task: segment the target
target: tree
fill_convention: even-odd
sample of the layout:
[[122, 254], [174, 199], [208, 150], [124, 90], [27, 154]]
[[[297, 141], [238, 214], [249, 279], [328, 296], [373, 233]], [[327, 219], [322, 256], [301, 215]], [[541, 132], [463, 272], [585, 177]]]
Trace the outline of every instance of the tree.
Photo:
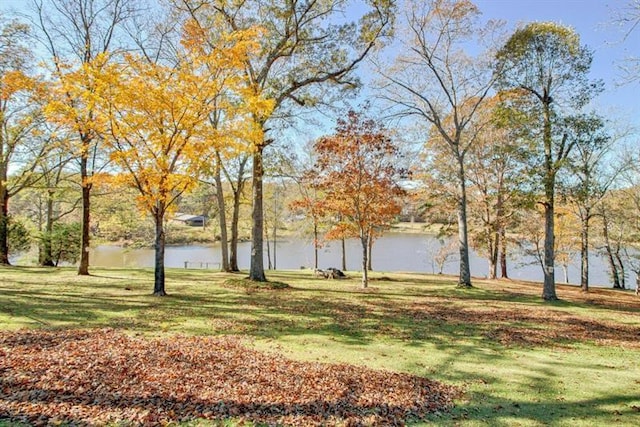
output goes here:
[[81, 227], [81, 223], [70, 223], [56, 222], [53, 226], [47, 237], [51, 247], [51, 257], [52, 265], [57, 267], [60, 262], [77, 263], [80, 252], [79, 248], [81, 241], [80, 237]]
[[246, 60], [244, 70], [256, 95], [274, 100], [274, 109], [270, 114], [254, 116], [254, 120], [264, 132], [264, 138], [255, 144], [252, 156], [252, 195], [253, 199], [251, 264], [249, 276], [251, 280], [265, 281], [263, 250], [264, 227], [263, 204], [264, 150], [274, 141], [275, 128], [279, 121], [292, 117], [294, 108], [311, 107], [325, 101], [327, 94], [319, 92], [320, 88], [328, 89], [335, 88], [352, 89], [358, 86], [358, 81], [353, 72], [369, 53], [389, 31], [392, 23], [393, 0], [366, 0], [368, 8], [357, 23], [340, 24], [338, 14], [350, 4], [345, 0], [316, 1], [312, 0], [252, 0], [237, 2], [206, 0], [175, 0], [204, 28], [208, 28], [205, 21], [220, 22], [215, 18], [220, 16], [229, 28], [235, 30], [247, 29], [258, 23], [264, 30], [260, 40], [260, 51]]
[[[213, 177], [216, 194], [220, 232], [222, 271], [239, 272], [238, 263], [239, 219], [241, 202], [244, 196], [245, 185], [248, 179], [247, 168], [253, 146], [263, 140], [262, 129], [255, 129], [256, 125], [253, 119], [271, 110], [271, 106], [266, 110], [263, 105], [258, 105], [260, 112], [249, 102], [256, 92], [249, 87], [249, 97], [244, 100], [232, 91], [219, 91], [211, 101], [216, 107], [211, 110], [208, 120], [209, 132], [222, 142], [213, 148], [211, 166], [205, 174]], [[187, 13], [185, 26], [189, 33], [188, 37], [197, 44], [202, 54], [213, 55], [224, 41], [225, 33], [220, 30], [227, 27], [219, 16], [214, 16], [209, 19], [195, 19], [197, 15], [193, 13]], [[232, 195], [232, 202], [230, 232], [230, 240], [225, 197], [226, 192], [223, 180], [225, 178]], [[205, 63], [204, 67], [210, 72], [216, 72], [214, 64]], [[244, 74], [243, 69], [237, 69], [235, 78], [242, 78]], [[255, 31], [257, 27], [249, 29]], [[253, 118], [247, 116], [253, 114]]]
[[[208, 121], [213, 110], [221, 108], [215, 101], [223, 90], [245, 95], [245, 81], [236, 78], [237, 72], [256, 45], [252, 40], [257, 36], [255, 31], [234, 32], [221, 37], [218, 49], [206, 52], [199, 48], [201, 41], [190, 32], [199, 30], [187, 22], [184, 39], [185, 51], [176, 66], [166, 66], [149, 62], [142, 56], [125, 55], [125, 64], [99, 68], [98, 91], [104, 112], [108, 121], [109, 137], [105, 140], [111, 151], [111, 158], [127, 172], [121, 178], [139, 191], [138, 205], [151, 214], [155, 225], [155, 254], [154, 295], [161, 296], [166, 295], [165, 286], [164, 257], [165, 242], [164, 221], [166, 214], [181, 195], [193, 188], [209, 159], [207, 155], [227, 140], [209, 132]], [[269, 109], [269, 103], [246, 95], [243, 100], [257, 109]]]
[[625, 289], [626, 285], [626, 268], [629, 268], [637, 274], [640, 270], [640, 178], [639, 159], [635, 140], [630, 150], [614, 161], [623, 168], [617, 176], [616, 188], [610, 189], [597, 206], [598, 215], [602, 225], [602, 239], [599, 248], [608, 263], [613, 287]]
[[125, 23], [138, 13], [137, 0], [31, 0], [36, 13], [37, 25], [42, 33], [42, 40], [49, 52], [52, 68], [57, 84], [52, 91], [52, 104], [49, 109], [50, 119], [64, 125], [77, 134], [77, 143], [71, 148], [79, 161], [82, 195], [82, 222], [80, 263], [78, 270], [79, 275], [89, 275], [90, 224], [92, 177], [100, 166], [95, 162], [98, 158], [101, 126], [97, 121], [94, 99], [96, 87], [89, 70], [97, 65], [96, 58], [101, 55], [103, 59], [109, 57], [104, 55], [116, 46], [118, 33]]
[[526, 176], [527, 154], [523, 141], [515, 135], [510, 111], [506, 106], [506, 101], [513, 94], [501, 93], [482, 104], [470, 126], [477, 139], [468, 152], [468, 171], [470, 202], [470, 232], [475, 249], [486, 256], [489, 262], [489, 279], [497, 278], [497, 266], [501, 264], [501, 277], [507, 278], [507, 230], [512, 227], [517, 217], [517, 210], [524, 205], [527, 199], [524, 189]]
[[[52, 237], [54, 233], [54, 226], [59, 220], [75, 211], [80, 200], [70, 187], [78, 185], [70, 177], [66, 168], [71, 159], [68, 152], [64, 149], [65, 144], [52, 138], [56, 149], [52, 149], [47, 157], [40, 165], [37, 172], [41, 174], [41, 189], [38, 189], [40, 204], [45, 206], [38, 213], [37, 227], [40, 233], [39, 246], [39, 264], [43, 266], [55, 266]], [[79, 256], [80, 242], [69, 247], [78, 249], [75, 259]], [[61, 208], [63, 198], [71, 199], [65, 208]], [[49, 129], [49, 135], [54, 136], [56, 135], [53, 129]]]
[[[243, 153], [236, 153], [234, 159], [229, 159], [230, 155], [223, 154], [228, 151], [228, 147], [223, 147], [223, 149], [216, 151], [214, 167], [215, 169], [214, 175], [216, 190], [216, 199], [218, 204], [221, 235], [222, 269], [225, 271], [235, 272], [239, 271], [238, 262], [239, 226], [241, 204], [245, 196], [245, 189], [248, 178], [247, 173], [247, 165], [250, 158], [249, 148]], [[225, 192], [222, 177], [224, 176], [230, 189], [232, 197], [231, 222], [230, 227], [231, 235], [230, 240], [228, 234], [228, 223], [226, 219], [226, 213]]]
[[359, 237], [362, 248], [362, 286], [366, 288], [368, 284], [368, 260], [370, 256], [371, 241], [401, 212], [400, 198], [404, 196], [404, 192], [397, 183], [403, 172], [397, 168], [395, 164], [399, 151], [390, 138], [386, 130], [371, 119], [364, 119], [361, 114], [350, 111], [346, 119], [338, 121], [335, 135], [321, 138], [313, 145], [318, 157], [314, 168], [318, 177], [317, 187], [325, 193], [325, 208], [328, 213], [341, 218], [341, 222], [328, 232], [329, 237], [333, 231], [342, 234], [345, 230], [350, 235]]
[[[634, 35], [639, 31], [640, 25], [640, 0], [627, 0], [626, 5], [621, 10], [616, 12], [616, 14], [613, 18], [615, 24], [620, 25], [624, 29], [623, 41], [632, 40]], [[629, 84], [635, 82], [640, 82], [640, 52], [636, 52], [628, 57], [619, 65], [622, 75], [621, 74], [620, 84]]]
[[567, 192], [581, 225], [580, 229], [581, 241], [581, 289], [586, 293], [589, 289], [589, 257], [591, 222], [598, 214], [597, 208], [613, 184], [620, 170], [618, 166], [608, 167], [607, 156], [612, 155], [612, 148], [615, 141], [609, 136], [604, 128], [605, 124], [602, 118], [594, 114], [576, 118], [572, 126], [571, 137], [576, 139], [575, 148], [568, 159], [568, 170], [570, 174]]
[[326, 203], [324, 194], [320, 191], [316, 176], [311, 167], [304, 171], [296, 181], [301, 194], [300, 198], [293, 200], [290, 204], [290, 209], [297, 213], [302, 213], [305, 217], [311, 221], [313, 239], [314, 257], [314, 269], [319, 269], [319, 259], [318, 250], [322, 245], [320, 237], [320, 227], [322, 219], [326, 216], [326, 211], [325, 207]]
[[531, 102], [531, 117], [538, 120], [530, 124], [537, 132], [535, 137], [539, 144], [538, 156], [543, 192], [541, 203], [544, 207], [545, 227], [544, 256], [544, 283], [542, 296], [543, 300], [556, 300], [554, 268], [554, 210], [556, 177], [575, 144], [575, 140], [569, 139], [564, 119], [572, 111], [580, 110], [600, 89], [600, 83], [589, 81], [588, 74], [592, 59], [592, 52], [580, 44], [579, 36], [571, 29], [554, 23], [531, 23], [515, 31], [496, 55], [496, 61], [498, 69], [498, 87], [502, 89], [519, 89]]
[[9, 265], [9, 199], [35, 182], [41, 177], [33, 172], [51, 147], [46, 135], [41, 135], [42, 107], [40, 100], [44, 93], [43, 86], [39, 79], [31, 75], [29, 70], [33, 65], [33, 57], [28, 45], [29, 27], [17, 21], [5, 21], [0, 18], [0, 264]]
[[467, 178], [465, 158], [475, 139], [469, 125], [493, 84], [492, 73], [484, 53], [474, 58], [462, 51], [471, 43], [478, 43], [483, 31], [476, 24], [480, 12], [469, 0], [431, 0], [410, 2], [407, 14], [408, 36], [402, 41], [403, 47], [395, 62], [395, 66], [389, 70], [381, 72], [384, 78], [384, 98], [398, 108], [397, 115], [404, 117], [416, 117], [430, 126], [430, 138], [436, 138], [445, 148], [455, 165], [458, 235], [460, 258], [459, 287], [472, 287], [469, 259], [469, 245], [467, 215]]

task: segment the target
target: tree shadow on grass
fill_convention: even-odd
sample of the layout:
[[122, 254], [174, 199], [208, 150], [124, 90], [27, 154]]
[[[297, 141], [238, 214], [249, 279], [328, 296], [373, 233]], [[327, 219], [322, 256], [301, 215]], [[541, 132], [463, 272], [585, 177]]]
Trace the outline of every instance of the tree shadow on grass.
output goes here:
[[[493, 426], [503, 426], [508, 427], [526, 420], [534, 422], [540, 425], [571, 425], [571, 423], [583, 425], [609, 425], [612, 419], [619, 425], [632, 426], [637, 425], [638, 407], [629, 403], [638, 400], [637, 395], [630, 394], [610, 396], [569, 402], [563, 399], [534, 402], [519, 401], [515, 399], [506, 399], [486, 394], [474, 393], [467, 397], [471, 403], [457, 405], [453, 410], [451, 415], [446, 417], [456, 422], [473, 421]], [[431, 416], [427, 419], [436, 423], [444, 419]]]

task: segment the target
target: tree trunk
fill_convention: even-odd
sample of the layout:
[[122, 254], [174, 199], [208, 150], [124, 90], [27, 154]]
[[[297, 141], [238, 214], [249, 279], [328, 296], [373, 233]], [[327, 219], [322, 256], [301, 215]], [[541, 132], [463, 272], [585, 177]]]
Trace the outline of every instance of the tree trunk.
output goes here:
[[264, 169], [263, 162], [263, 146], [257, 147], [253, 157], [252, 189], [253, 193], [252, 226], [252, 239], [250, 271], [249, 276], [250, 280], [262, 282], [266, 281], [264, 270], [263, 249], [264, 222], [263, 213], [263, 181]]
[[277, 186], [274, 193], [274, 207], [273, 230], [273, 269], [276, 270], [277, 268]]
[[229, 254], [226, 215], [223, 185], [222, 186], [221, 169], [221, 157], [219, 152], [216, 152], [215, 184], [216, 186], [216, 196], [219, 214], [220, 235], [221, 249], [221, 270], [227, 272], [231, 271], [229, 261]]
[[154, 212], [155, 226], [155, 260], [154, 283], [154, 289], [153, 296], [163, 296], [167, 295], [165, 291], [165, 275], [164, 260], [165, 246], [164, 217], [164, 208], [158, 207], [156, 212]]
[[626, 289], [626, 275], [625, 268], [624, 264], [620, 255], [620, 250], [619, 245], [614, 253], [616, 264], [617, 264], [617, 268], [619, 279], [620, 289]]
[[9, 197], [7, 189], [5, 185], [6, 181], [6, 173], [3, 171], [0, 184], [0, 265], [10, 265], [9, 258], [9, 247], [8, 243], [9, 237], [9, 226], [8, 205]]
[[582, 217], [581, 238], [581, 289], [584, 293], [589, 291], [589, 259], [588, 261], [589, 253], [589, 221], [591, 212], [587, 209]]
[[230, 270], [234, 272], [239, 272], [238, 261], [238, 251], [239, 229], [240, 203], [245, 183], [244, 174], [246, 163], [249, 157], [244, 157], [240, 163], [239, 166], [236, 184], [233, 194], [233, 206], [231, 230], [231, 243]]
[[347, 269], [346, 250], [346, 241], [344, 237], [342, 237], [341, 240], [341, 245], [342, 255], [341, 260], [342, 266], [341, 266], [343, 271], [346, 271]]
[[[486, 228], [486, 248], [488, 255], [489, 270], [488, 271], [488, 278], [492, 280], [496, 279], [497, 275], [498, 250], [499, 244], [499, 233], [498, 228], [495, 224], [491, 224], [487, 221], [489, 223]], [[486, 217], [489, 219], [489, 216]]]
[[361, 236], [362, 256], [362, 287], [367, 289], [368, 285], [368, 272], [367, 268], [368, 264], [368, 258], [369, 244], [367, 236], [364, 232]]
[[272, 269], [271, 253], [270, 246], [270, 242], [268, 234], [268, 228], [265, 228], [265, 243], [267, 259], [267, 269], [270, 270]]
[[546, 301], [557, 300], [555, 285], [554, 260], [555, 262], [554, 245], [554, 204], [555, 182], [555, 172], [552, 155], [551, 115], [550, 108], [551, 99], [545, 96], [545, 100], [543, 104], [544, 112], [544, 131], [543, 135], [545, 163], [544, 188], [545, 195], [544, 206], [545, 224], [543, 272], [544, 276], [544, 280], [542, 298]]
[[606, 252], [609, 265], [613, 288], [620, 288], [620, 285], [618, 268], [615, 261], [613, 251], [611, 245], [609, 234], [609, 230], [608, 215], [607, 217], [604, 207], [601, 211], [602, 218], [604, 246]]
[[467, 220], [467, 201], [464, 165], [463, 163], [464, 159], [460, 156], [458, 156], [458, 182], [459, 188], [458, 211], [458, 233], [459, 241], [460, 269], [458, 287], [472, 287], [470, 270], [468, 237]]
[[372, 264], [372, 256], [373, 240], [372, 233], [369, 233], [368, 240], [368, 247], [367, 264], [367, 268], [369, 271], [373, 271]]
[[4, 158], [5, 154], [4, 149], [3, 129], [0, 129], [0, 212], [0, 265], [10, 265], [9, 261], [8, 234], [9, 227], [8, 220], [8, 202], [9, 198], [7, 185], [8, 165]]
[[489, 258], [489, 271], [488, 278], [494, 281], [497, 277], [497, 253], [495, 254], [496, 256], [494, 257], [492, 252], [492, 254]]
[[507, 252], [506, 231], [504, 225], [500, 225], [500, 246], [501, 247], [500, 256], [501, 278], [506, 279], [508, 278]]
[[[502, 217], [503, 213], [503, 205], [502, 190], [499, 189], [496, 204], [496, 208], [494, 221], [489, 230], [490, 234], [489, 240], [490, 244], [488, 248], [490, 252], [490, 260], [489, 279], [497, 279], [497, 267], [499, 259], [500, 249], [502, 223], [503, 221]], [[489, 218], [489, 212], [487, 212], [487, 218]]]
[[314, 269], [317, 270], [318, 268], [318, 239], [318, 228], [316, 220], [314, 219], [313, 231], [314, 235]]
[[42, 266], [53, 267], [54, 265], [52, 250], [52, 242], [53, 224], [54, 220], [53, 215], [53, 195], [51, 191], [47, 192], [46, 209], [46, 221], [45, 230], [41, 244], [40, 255], [40, 265]]
[[86, 136], [82, 138], [82, 153], [80, 161], [81, 177], [82, 201], [81, 245], [80, 263], [78, 270], [78, 275], [89, 275], [89, 261], [90, 239], [90, 194], [92, 185], [89, 180], [88, 169], [88, 154], [90, 141]]

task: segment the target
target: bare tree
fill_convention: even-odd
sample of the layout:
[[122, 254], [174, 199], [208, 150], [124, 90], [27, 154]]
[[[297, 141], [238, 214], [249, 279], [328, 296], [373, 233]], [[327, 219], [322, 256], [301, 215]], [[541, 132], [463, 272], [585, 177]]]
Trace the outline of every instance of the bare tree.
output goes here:
[[[629, 43], [630, 40], [637, 40], [637, 35], [640, 30], [640, 0], [627, 0], [627, 4], [619, 10], [614, 11], [613, 22], [623, 28], [623, 43]], [[619, 84], [629, 84], [635, 82], [640, 82], [640, 51], [637, 51], [624, 59], [619, 65], [621, 73]], [[633, 46], [637, 49], [638, 46], [636, 42]]]
[[581, 247], [581, 289], [586, 293], [589, 289], [589, 257], [591, 222], [598, 214], [598, 206], [607, 194], [621, 171], [625, 168], [625, 162], [608, 162], [617, 139], [610, 136], [605, 129], [605, 122], [595, 114], [588, 116], [576, 118], [573, 128], [572, 136], [576, 141], [575, 148], [568, 160], [569, 181], [568, 194], [576, 215], [580, 221]]
[[470, 123], [492, 86], [494, 79], [486, 52], [474, 57], [462, 50], [466, 45], [477, 42], [488, 29], [481, 29], [477, 24], [480, 11], [468, 0], [432, 0], [424, 2], [420, 1], [408, 2], [406, 14], [407, 31], [401, 41], [402, 47], [393, 67], [380, 71], [385, 82], [382, 88], [383, 98], [396, 107], [395, 115], [403, 117], [416, 117], [427, 124], [433, 137], [437, 137], [455, 164], [455, 174], [457, 189], [458, 240], [460, 257], [459, 287], [472, 287], [469, 257], [469, 244], [467, 218], [467, 176], [465, 158], [475, 139]]

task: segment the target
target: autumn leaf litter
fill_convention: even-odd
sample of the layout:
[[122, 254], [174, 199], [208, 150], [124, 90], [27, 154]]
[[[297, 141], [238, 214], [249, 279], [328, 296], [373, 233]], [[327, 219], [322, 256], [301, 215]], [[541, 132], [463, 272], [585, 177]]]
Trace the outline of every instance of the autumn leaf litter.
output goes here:
[[199, 419], [222, 419], [232, 417], [241, 421], [277, 425], [402, 425], [409, 420], [424, 418], [427, 414], [450, 410], [454, 398], [460, 397], [460, 389], [407, 374], [379, 371], [344, 364], [336, 365], [292, 361], [277, 355], [262, 353], [244, 346], [237, 337], [191, 337], [179, 336], [156, 339], [129, 336], [111, 329], [96, 330], [26, 331], [0, 333], [0, 418], [37, 425], [68, 423], [80, 425], [101, 425], [117, 422], [150, 425]]

